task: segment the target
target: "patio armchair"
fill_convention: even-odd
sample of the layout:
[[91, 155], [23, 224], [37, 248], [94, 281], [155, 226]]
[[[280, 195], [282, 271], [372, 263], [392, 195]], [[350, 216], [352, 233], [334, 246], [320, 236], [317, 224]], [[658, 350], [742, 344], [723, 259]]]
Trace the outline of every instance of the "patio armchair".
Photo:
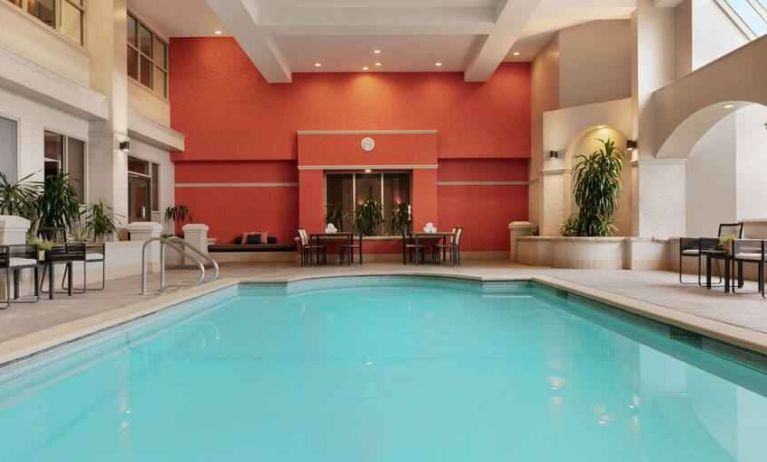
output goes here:
[[[9, 307], [11, 302], [19, 302], [23, 303], [36, 302], [39, 300], [39, 263], [37, 259], [37, 250], [36, 246], [23, 244], [24, 245], [0, 246], [0, 270], [5, 270], [6, 283], [5, 298], [0, 304], [0, 309], [5, 309]], [[20, 299], [19, 294], [20, 272], [25, 269], [32, 269], [34, 273], [34, 295], [32, 299]], [[13, 292], [11, 288], [11, 281], [13, 277]], [[13, 294], [13, 300], [11, 297], [12, 292]]]
[[[757, 285], [758, 291], [764, 299], [765, 295], [765, 263], [767, 260], [766, 245], [765, 240], [753, 239], [740, 239], [733, 241], [732, 245], [733, 265], [738, 264], [738, 278], [740, 283], [743, 279], [743, 264], [748, 263], [757, 264]], [[733, 291], [735, 291], [735, 285], [733, 285]]]
[[463, 231], [462, 227], [452, 228], [452, 234], [446, 244], [437, 243], [434, 248], [435, 255], [439, 255], [441, 253], [443, 262], [445, 259], [445, 254], [448, 253], [451, 265], [460, 265], [461, 261], [460, 254], [460, 245]]
[[[725, 223], [719, 225], [717, 238], [680, 238], [679, 261], [679, 282], [686, 285], [695, 284], [702, 287], [702, 263], [705, 252], [717, 251], [721, 237], [730, 236], [740, 240], [743, 236], [743, 223]], [[697, 282], [685, 282], [683, 279], [683, 264], [685, 258], [693, 258], [697, 259]], [[717, 270], [720, 284], [722, 278], [722, 274], [717, 263]]]
[[299, 227], [298, 231], [299, 237], [299, 250], [301, 254], [301, 266], [311, 265], [313, 262], [312, 255], [316, 254], [317, 263], [326, 262], [327, 258], [327, 250], [325, 246], [321, 244], [312, 244], [305, 229]]
[[[88, 290], [92, 290], [99, 291], [105, 289], [105, 244], [101, 243], [89, 244], [78, 242], [74, 243], [66, 243], [65, 250], [70, 257], [72, 262], [83, 262], [83, 284], [81, 288], [72, 287], [72, 291], [76, 293], [84, 293]], [[89, 263], [101, 263], [102, 274], [100, 287], [93, 288], [89, 289], [87, 283], [87, 269]], [[67, 289], [66, 282], [68, 279], [68, 273], [71, 267], [67, 266], [63, 275], [61, 285], [62, 289]]]

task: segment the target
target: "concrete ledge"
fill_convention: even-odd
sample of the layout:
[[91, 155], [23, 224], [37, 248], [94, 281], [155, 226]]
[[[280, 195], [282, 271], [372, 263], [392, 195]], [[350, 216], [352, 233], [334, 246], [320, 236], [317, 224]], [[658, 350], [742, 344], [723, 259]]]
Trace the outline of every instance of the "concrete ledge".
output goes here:
[[516, 238], [516, 254], [518, 263], [536, 266], [547, 266], [557, 268], [588, 269], [626, 269], [663, 270], [669, 268], [669, 241], [664, 239], [629, 237], [563, 237], [530, 236]]

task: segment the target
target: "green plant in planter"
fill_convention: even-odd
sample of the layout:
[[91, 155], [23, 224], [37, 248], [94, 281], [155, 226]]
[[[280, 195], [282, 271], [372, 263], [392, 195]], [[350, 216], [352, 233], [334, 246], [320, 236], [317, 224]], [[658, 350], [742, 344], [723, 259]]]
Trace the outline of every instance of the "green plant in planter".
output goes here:
[[734, 235], [724, 235], [719, 238], [717, 247], [722, 250], [724, 250], [728, 249], [732, 242], [736, 240], [738, 238]]
[[86, 235], [96, 241], [103, 241], [112, 238], [117, 232], [117, 226], [113, 216], [112, 209], [101, 201], [86, 206], [85, 215], [85, 225]]
[[375, 235], [380, 225], [383, 221], [383, 207], [380, 201], [376, 200], [371, 193], [363, 203], [357, 208], [355, 218], [355, 227], [360, 234], [368, 236]]
[[31, 220], [37, 220], [37, 199], [40, 193], [41, 187], [41, 183], [29, 181], [32, 176], [32, 174], [26, 176], [15, 183], [10, 183], [4, 173], [0, 171], [0, 214], [5, 215], [12, 215], [19, 216]]
[[182, 204], [174, 206], [169, 206], [165, 211], [164, 217], [165, 221], [173, 223], [173, 231], [178, 234], [181, 234], [180, 230], [186, 221], [193, 222], [193, 219], [188, 207]]
[[614, 140], [599, 140], [603, 147], [589, 156], [583, 155], [577, 157], [580, 161], [574, 169], [573, 174], [573, 188], [574, 200], [578, 208], [578, 214], [563, 224], [562, 230], [570, 235], [585, 236], [608, 236], [614, 233], [615, 228], [612, 222], [612, 217], [620, 202], [622, 188], [621, 181], [621, 174], [623, 166], [623, 152], [616, 148]]
[[411, 222], [410, 207], [408, 203], [399, 203], [394, 205], [392, 209], [391, 224], [392, 231], [397, 234], [408, 234]]
[[45, 179], [43, 190], [37, 199], [37, 208], [39, 215], [39, 224], [42, 232], [50, 238], [61, 239], [79, 222], [81, 215], [81, 206], [75, 190], [69, 182], [67, 174], [59, 174]]

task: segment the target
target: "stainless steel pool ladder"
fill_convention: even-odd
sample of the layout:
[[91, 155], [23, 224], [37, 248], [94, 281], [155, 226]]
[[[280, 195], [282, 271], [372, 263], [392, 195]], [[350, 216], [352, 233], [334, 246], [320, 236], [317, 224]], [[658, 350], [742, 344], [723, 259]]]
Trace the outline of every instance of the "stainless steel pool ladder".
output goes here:
[[165, 257], [166, 247], [170, 247], [185, 257], [192, 259], [196, 264], [200, 272], [196, 285], [204, 283], [206, 274], [205, 263], [210, 264], [214, 269], [214, 274], [210, 281], [215, 281], [219, 276], [219, 266], [216, 261], [191, 244], [176, 236], [171, 236], [167, 237], [162, 237], [152, 238], [144, 242], [142, 249], [141, 288], [141, 295], [147, 295], [147, 270], [146, 266], [147, 254], [147, 250], [152, 242], [160, 242], [160, 293], [166, 288], [166, 259]]

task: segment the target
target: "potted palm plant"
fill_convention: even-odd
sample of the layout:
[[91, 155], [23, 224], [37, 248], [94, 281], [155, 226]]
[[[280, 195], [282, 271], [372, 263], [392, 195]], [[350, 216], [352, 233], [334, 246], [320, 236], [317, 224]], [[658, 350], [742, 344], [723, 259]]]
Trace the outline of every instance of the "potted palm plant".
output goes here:
[[355, 227], [360, 235], [369, 236], [376, 234], [380, 225], [383, 221], [383, 208], [381, 202], [375, 199], [371, 192], [364, 202], [357, 208], [355, 216]]
[[405, 203], [397, 203], [392, 207], [391, 224], [391, 228], [394, 233], [399, 234], [409, 234], [411, 222], [412, 220], [410, 210], [410, 205]]
[[588, 156], [582, 155], [578, 156], [579, 162], [573, 172], [573, 190], [574, 200], [578, 208], [577, 215], [567, 220], [562, 226], [561, 231], [564, 236], [577, 236], [600, 237], [609, 236], [614, 233], [613, 216], [620, 202], [622, 189], [621, 176], [623, 165], [623, 152], [615, 147], [615, 142], [611, 139], [599, 140], [602, 145], [600, 149]]
[[96, 202], [98, 203], [91, 204], [86, 207], [84, 212], [86, 236], [97, 242], [102, 242], [111, 239], [117, 232], [117, 226], [113, 216], [112, 209], [101, 201]]
[[45, 179], [43, 189], [36, 202], [36, 208], [39, 215], [40, 231], [50, 240], [65, 240], [67, 232], [71, 231], [81, 218], [81, 206], [75, 190], [69, 182], [67, 174], [58, 174]]
[[192, 216], [189, 210], [188, 206], [181, 204], [169, 207], [165, 209], [164, 218], [166, 222], [172, 223], [173, 229], [173, 233], [180, 236], [184, 233], [181, 230], [185, 221], [193, 222]]

